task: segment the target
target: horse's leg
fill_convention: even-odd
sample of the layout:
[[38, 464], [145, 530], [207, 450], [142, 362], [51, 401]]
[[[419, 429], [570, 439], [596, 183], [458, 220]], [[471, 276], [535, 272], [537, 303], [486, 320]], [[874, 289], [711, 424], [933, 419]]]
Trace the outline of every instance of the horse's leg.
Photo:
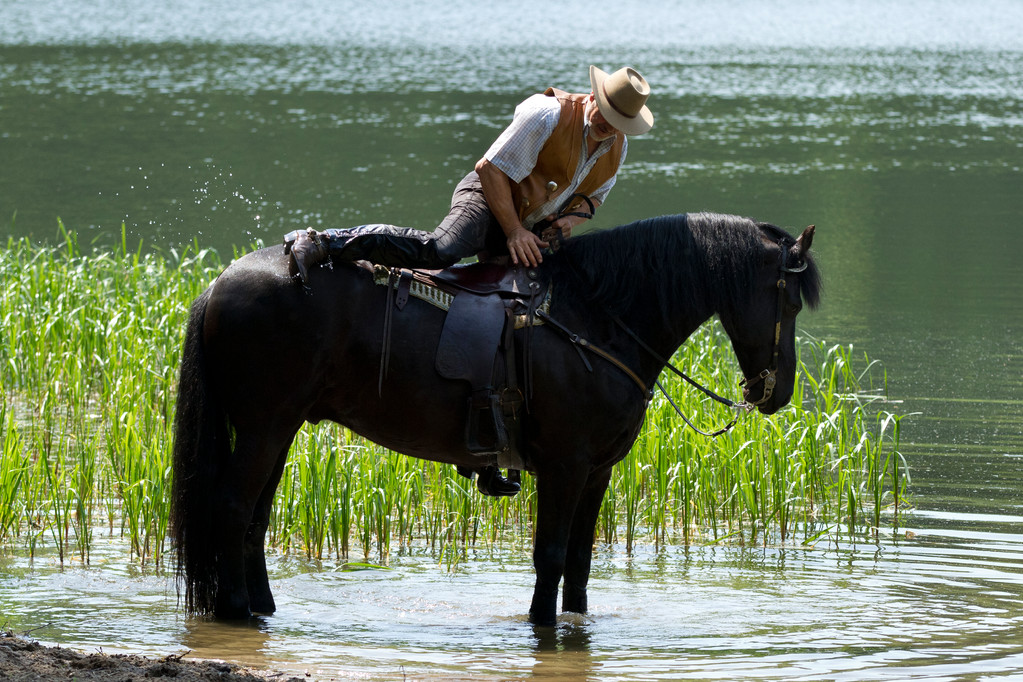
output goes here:
[[606, 471], [594, 474], [588, 482], [577, 507], [573, 520], [567, 547], [562, 602], [562, 611], [585, 613], [587, 609], [587, 596], [586, 592], [591, 565], [595, 529], [601, 506], [611, 475], [611, 468]]
[[258, 500], [244, 540], [245, 571], [250, 613], [267, 615], [275, 612], [276, 606], [269, 583], [266, 566], [264, 544], [274, 497], [282, 475], [290, 447], [290, 442], [279, 455], [275, 467]]
[[537, 524], [533, 555], [536, 582], [529, 614], [530, 621], [536, 625], [548, 626], [556, 624], [558, 587], [564, 571], [570, 530], [582, 489], [585, 485], [585, 473], [576, 473], [570, 470], [563, 470], [537, 477], [537, 497], [538, 501]]
[[217, 565], [217, 591], [215, 614], [217, 618], [228, 619], [248, 618], [251, 611], [247, 581], [249, 564], [246, 559], [246, 546], [255, 538], [249, 535], [259, 503], [271, 480], [281, 465], [281, 437], [274, 437], [265, 433], [239, 430], [230, 460], [222, 469], [217, 488], [220, 498], [215, 519], [210, 522], [220, 523], [216, 535], [218, 544]]

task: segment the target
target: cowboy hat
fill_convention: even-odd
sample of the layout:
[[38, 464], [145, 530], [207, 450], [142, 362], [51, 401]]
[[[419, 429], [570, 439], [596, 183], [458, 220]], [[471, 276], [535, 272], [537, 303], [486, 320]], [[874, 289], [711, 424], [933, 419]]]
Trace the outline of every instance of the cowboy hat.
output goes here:
[[653, 115], [645, 105], [650, 93], [650, 88], [646, 80], [632, 67], [624, 67], [610, 75], [595, 66], [590, 65], [589, 72], [592, 89], [599, 111], [609, 124], [627, 135], [639, 135], [647, 132], [653, 127]]

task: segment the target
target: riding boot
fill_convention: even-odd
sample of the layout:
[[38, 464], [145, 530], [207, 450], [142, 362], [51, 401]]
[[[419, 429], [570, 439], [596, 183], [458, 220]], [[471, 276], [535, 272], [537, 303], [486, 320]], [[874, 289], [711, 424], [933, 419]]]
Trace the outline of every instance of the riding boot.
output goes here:
[[497, 467], [489, 466], [477, 470], [477, 487], [480, 492], [486, 495], [495, 497], [508, 496], [513, 496], [519, 492], [521, 488], [518, 471], [509, 471], [509, 478], [504, 478]]
[[317, 231], [310, 227], [305, 230], [294, 231], [286, 235], [284, 239], [285, 254], [291, 254], [290, 267], [292, 277], [299, 276], [305, 285], [308, 281], [308, 272], [311, 267], [327, 260], [329, 256], [328, 246]]
[[460, 257], [440, 256], [433, 233], [383, 224], [371, 224], [348, 229], [333, 229], [320, 232], [310, 229], [289, 233], [285, 238], [285, 250], [292, 255], [293, 274], [299, 275], [304, 283], [308, 283], [308, 273], [313, 266], [325, 262], [328, 258], [344, 261], [364, 260], [394, 267], [441, 269], [458, 261]]

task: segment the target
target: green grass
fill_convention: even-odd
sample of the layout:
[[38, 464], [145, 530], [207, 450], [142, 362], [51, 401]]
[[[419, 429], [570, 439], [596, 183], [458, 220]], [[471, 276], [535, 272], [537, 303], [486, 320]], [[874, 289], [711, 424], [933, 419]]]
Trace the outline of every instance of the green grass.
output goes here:
[[[123, 537], [133, 562], [158, 567], [172, 550], [167, 541], [173, 409], [181, 342], [190, 303], [224, 267], [217, 253], [194, 246], [181, 253], [154, 254], [126, 248], [83, 253], [74, 234], [64, 232], [61, 247], [37, 247], [22, 239], [0, 248], [0, 429], [0, 550], [36, 552], [42, 546], [55, 548], [60, 561], [88, 562], [95, 532]], [[662, 395], [655, 398], [631, 455], [616, 468], [599, 520], [596, 540], [631, 552], [637, 543], [812, 543], [843, 533], [870, 537], [880, 530], [887, 509], [897, 513], [906, 493], [907, 469], [898, 450], [902, 416], [888, 411], [884, 373], [877, 364], [845, 347], [803, 337], [798, 342], [802, 376], [791, 405], [772, 417], [747, 416], [728, 434], [711, 440], [686, 427]], [[314, 559], [386, 562], [392, 552], [425, 547], [448, 567], [463, 561], [469, 549], [497, 547], [529, 551], [536, 503], [533, 478], [524, 476], [522, 493], [511, 499], [486, 499], [451, 467], [398, 456], [331, 424], [304, 428], [296, 440], [276, 498], [268, 540], [275, 549]], [[717, 388], [733, 385], [739, 373], [720, 325], [710, 322], [674, 358], [695, 378]], [[731, 415], [671, 375], [661, 381], [686, 414], [707, 428], [725, 423]]]

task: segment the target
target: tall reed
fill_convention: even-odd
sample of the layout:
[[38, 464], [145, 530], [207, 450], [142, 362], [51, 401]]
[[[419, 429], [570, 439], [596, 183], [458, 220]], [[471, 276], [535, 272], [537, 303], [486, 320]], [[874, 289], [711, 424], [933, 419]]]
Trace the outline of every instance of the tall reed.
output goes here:
[[60, 560], [88, 561], [93, 534], [105, 518], [109, 532], [119, 532], [129, 539], [131, 551], [142, 564], [159, 560], [165, 548], [170, 476], [168, 452], [181, 331], [188, 314], [187, 301], [197, 296], [222, 267], [214, 253], [196, 248], [164, 256], [129, 250], [122, 231], [122, 245], [113, 252], [82, 253], [75, 235], [60, 227], [63, 243], [57, 247], [35, 247], [26, 240], [10, 240], [0, 252], [0, 383], [3, 472], [0, 476], [0, 538], [8, 544], [25, 541], [31, 554], [49, 536]]
[[[10, 240], [0, 252], [0, 429], [0, 547], [36, 549], [52, 545], [61, 561], [88, 562], [94, 533], [121, 535], [134, 562], [159, 566], [167, 554], [171, 432], [181, 342], [190, 304], [224, 266], [216, 253], [193, 245], [181, 253], [160, 254], [129, 248], [125, 236], [114, 251], [83, 253], [74, 234], [61, 228], [61, 246], [37, 248], [25, 240]], [[886, 377], [880, 365], [846, 347], [806, 337], [798, 340], [800, 379], [791, 405], [772, 417], [745, 416], [729, 434], [710, 440], [687, 428], [664, 397], [655, 397], [631, 454], [616, 467], [599, 518], [595, 541], [632, 551], [636, 544], [813, 542], [834, 532], [876, 534], [887, 510], [902, 511], [909, 477], [899, 447], [902, 416], [886, 398]], [[536, 508], [535, 481], [524, 475], [522, 491], [515, 498], [485, 499], [450, 466], [406, 458], [385, 450], [336, 425], [306, 426], [295, 441], [275, 499], [267, 541], [274, 549], [316, 559], [388, 562], [391, 553], [426, 548], [446, 565], [455, 566], [472, 552], [507, 546], [529, 551]], [[694, 335], [673, 360], [697, 380], [725, 387], [740, 374], [720, 325], [712, 322]], [[730, 414], [668, 374], [661, 381], [679, 407], [706, 427], [729, 420]]]

